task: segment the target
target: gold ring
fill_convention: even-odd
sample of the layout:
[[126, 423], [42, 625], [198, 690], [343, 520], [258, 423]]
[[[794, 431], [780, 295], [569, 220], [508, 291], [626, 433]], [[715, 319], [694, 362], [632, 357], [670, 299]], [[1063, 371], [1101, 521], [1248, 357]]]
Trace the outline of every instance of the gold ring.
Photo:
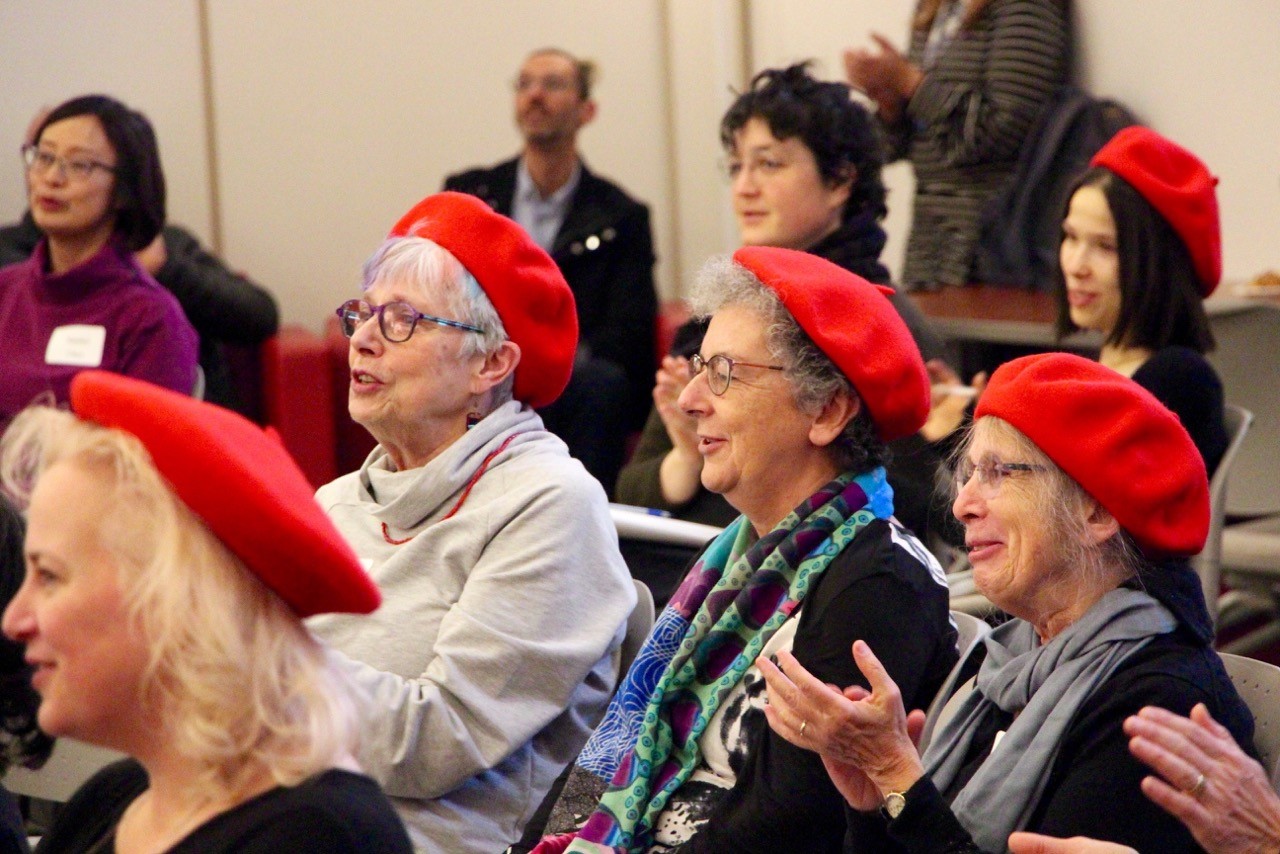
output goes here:
[[1198, 797], [1204, 790], [1206, 783], [1206, 778], [1203, 773], [1199, 773], [1194, 785], [1185, 791], [1185, 793], [1194, 798]]
[[799, 728], [799, 736], [803, 739], [807, 725], [807, 720], [802, 722]]

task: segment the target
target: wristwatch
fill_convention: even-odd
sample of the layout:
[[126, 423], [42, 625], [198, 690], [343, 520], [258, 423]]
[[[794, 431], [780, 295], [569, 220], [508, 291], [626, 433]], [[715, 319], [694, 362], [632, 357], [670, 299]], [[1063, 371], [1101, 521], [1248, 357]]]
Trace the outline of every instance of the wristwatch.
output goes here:
[[882, 806], [882, 810], [885, 816], [891, 820], [896, 819], [901, 813], [906, 805], [906, 801], [905, 794], [900, 792], [891, 792], [886, 795]]

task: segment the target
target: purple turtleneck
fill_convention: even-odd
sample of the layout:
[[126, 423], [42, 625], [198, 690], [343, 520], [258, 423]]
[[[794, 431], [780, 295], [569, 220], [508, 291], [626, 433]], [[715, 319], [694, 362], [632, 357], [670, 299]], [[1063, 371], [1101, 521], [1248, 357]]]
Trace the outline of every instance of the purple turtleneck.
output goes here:
[[64, 362], [91, 362], [100, 355], [100, 367], [188, 394], [194, 386], [199, 339], [175, 298], [136, 264], [129, 250], [113, 239], [89, 260], [60, 274], [48, 273], [48, 246], [43, 240], [27, 261], [0, 269], [0, 428], [35, 399], [50, 392], [57, 403], [67, 402], [71, 378], [89, 364], [68, 364]]

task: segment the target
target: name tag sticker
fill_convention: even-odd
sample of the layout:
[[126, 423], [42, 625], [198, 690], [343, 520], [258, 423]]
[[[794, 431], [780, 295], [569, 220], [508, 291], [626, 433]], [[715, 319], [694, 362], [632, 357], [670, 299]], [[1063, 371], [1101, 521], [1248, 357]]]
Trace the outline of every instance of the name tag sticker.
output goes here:
[[45, 364], [92, 368], [101, 366], [104, 351], [106, 332], [105, 327], [100, 325], [73, 324], [58, 327], [51, 333], [46, 349]]

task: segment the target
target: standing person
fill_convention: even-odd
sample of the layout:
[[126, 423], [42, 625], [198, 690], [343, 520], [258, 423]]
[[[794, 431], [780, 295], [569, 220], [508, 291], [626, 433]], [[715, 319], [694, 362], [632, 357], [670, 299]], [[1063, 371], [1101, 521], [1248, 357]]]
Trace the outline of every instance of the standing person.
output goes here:
[[1019, 358], [996, 369], [977, 407], [974, 424], [960, 452], [953, 511], [963, 524], [976, 588], [1014, 619], [993, 630], [963, 664], [962, 675], [976, 674], [975, 686], [919, 756], [910, 734], [925, 718], [896, 688], [867, 643], [854, 643], [853, 655], [872, 690], [854, 686], [843, 693], [790, 656], [760, 664], [769, 685], [769, 725], [789, 742], [818, 752], [851, 808], [849, 851], [957, 852], [1004, 851], [1011, 831], [1025, 830], [1058, 836], [1091, 836], [1168, 854], [1200, 851], [1187, 828], [1141, 794], [1144, 765], [1131, 755], [1124, 721], [1150, 703], [1184, 714], [1203, 702], [1241, 744], [1252, 741], [1253, 719], [1211, 646], [1213, 635], [1198, 579], [1188, 567], [1166, 558], [1193, 555], [1203, 547], [1209, 528], [1208, 484], [1203, 461], [1180, 421], [1145, 389], [1097, 362], [1067, 353]]
[[654, 366], [654, 332], [658, 307], [652, 272], [654, 257], [648, 207], [630, 198], [620, 187], [588, 170], [577, 147], [578, 132], [594, 118], [597, 107], [591, 96], [594, 66], [562, 50], [550, 48], [532, 52], [521, 66], [515, 85], [515, 121], [525, 142], [521, 155], [493, 167], [475, 169], [447, 177], [444, 188], [476, 195], [500, 213], [514, 218], [557, 263], [574, 293], [581, 335], [570, 382], [560, 400], [541, 412], [547, 428], [564, 439], [574, 454], [610, 493], [622, 462], [627, 435], [641, 427], [647, 411]]
[[315, 495], [384, 591], [385, 605], [370, 619], [328, 615], [312, 620], [311, 629], [341, 652], [350, 670], [375, 698], [359, 759], [392, 798], [419, 851], [492, 854], [513, 843], [559, 773], [579, 750], [604, 710], [616, 681], [617, 652], [635, 597], [602, 489], [533, 411], [554, 401], [569, 380], [577, 338], [573, 296], [554, 262], [518, 225], [470, 195], [446, 192], [426, 198], [404, 215], [365, 266], [363, 294], [338, 309], [343, 331], [350, 339], [350, 414], [379, 441], [360, 469], [321, 488]]
[[[679, 404], [696, 419], [703, 482], [742, 513], [698, 558], [636, 657], [604, 720], [580, 754], [547, 830], [556, 834], [585, 822], [567, 849], [573, 852], [699, 852], [782, 851], [798, 854], [839, 851], [847, 829], [843, 803], [817, 755], [782, 741], [765, 724], [763, 683], [756, 660], [790, 652], [830, 683], [859, 680], [846, 651], [854, 640], [879, 638], [911, 704], [928, 704], [957, 655], [943, 571], [917, 538], [894, 520], [894, 492], [885, 479], [886, 442], [919, 429], [929, 406], [929, 381], [917, 348], [884, 290], [812, 254], [773, 247], [743, 247], [730, 258], [715, 259], [701, 272], [692, 301], [695, 312], [712, 317]], [[534, 850], [551, 851], [569, 840], [552, 837]]]
[[151, 244], [162, 228], [165, 212], [165, 188], [154, 132], [145, 117], [106, 95], [88, 95], [68, 101], [51, 111], [35, 131], [34, 142], [22, 148], [33, 220], [44, 236], [26, 262], [0, 269], [0, 358], [6, 366], [6, 381], [0, 385], [0, 426], [43, 393], [65, 403], [71, 378], [85, 367], [101, 367], [189, 394], [195, 386], [198, 339], [177, 301], [140, 267], [132, 254]]
[[406, 854], [411, 849], [403, 828], [376, 783], [361, 773], [352, 755], [361, 732], [362, 695], [305, 627], [301, 618], [330, 610], [366, 614], [379, 606], [379, 593], [342, 538], [311, 499], [307, 480], [276, 439], [235, 413], [138, 380], [102, 371], [84, 371], [70, 383], [71, 412], [38, 405], [19, 413], [0, 443], [3, 488], [27, 506], [26, 577], [3, 617], [3, 633], [24, 646], [41, 699], [37, 718], [43, 730], [127, 753], [134, 758], [106, 766], [71, 797], [40, 846], [51, 853], [166, 851], [178, 854]]
[[982, 210], [1012, 175], [1021, 149], [1042, 107], [1065, 82], [1069, 69], [1070, 45], [1067, 0], [919, 0], [913, 22], [910, 47], [906, 57], [883, 35], [871, 34], [877, 49], [855, 49], [844, 52], [848, 82], [873, 100], [890, 145], [891, 159], [910, 158], [917, 183], [902, 282], [909, 288], [971, 283]]
[[1222, 275], [1221, 242], [1215, 178], [1199, 157], [1149, 128], [1134, 126], [1121, 131], [1092, 158], [1089, 168], [1073, 185], [1063, 223], [1057, 291], [1059, 337], [1084, 329], [1101, 333], [1105, 340], [1098, 360], [1148, 389], [1180, 419], [1200, 451], [1212, 476], [1229, 442], [1223, 416], [1224, 396], [1221, 380], [1205, 356], [1215, 345], [1203, 302], [1215, 289]]
[[[820, 81], [810, 75], [807, 62], [785, 68], [762, 70], [722, 117], [719, 135], [727, 157], [735, 216], [743, 245], [773, 246], [810, 252], [874, 283], [889, 284], [889, 270], [878, 260], [887, 238], [879, 222], [886, 212], [880, 153], [870, 115], [850, 98], [847, 85]], [[708, 321], [692, 320], [678, 331], [672, 354], [663, 361], [652, 394], [654, 405], [633, 456], [620, 475], [615, 495], [620, 502], [661, 509], [681, 518], [724, 526], [738, 514], [723, 498], [703, 486], [694, 420], [676, 402], [688, 379], [688, 357], [699, 350]], [[922, 538], [929, 534], [929, 508], [934, 496], [934, 459], [913, 435], [891, 443], [895, 458], [889, 469], [898, 517]], [[927, 359], [941, 356], [942, 346], [910, 299], [894, 292], [889, 298]]]

